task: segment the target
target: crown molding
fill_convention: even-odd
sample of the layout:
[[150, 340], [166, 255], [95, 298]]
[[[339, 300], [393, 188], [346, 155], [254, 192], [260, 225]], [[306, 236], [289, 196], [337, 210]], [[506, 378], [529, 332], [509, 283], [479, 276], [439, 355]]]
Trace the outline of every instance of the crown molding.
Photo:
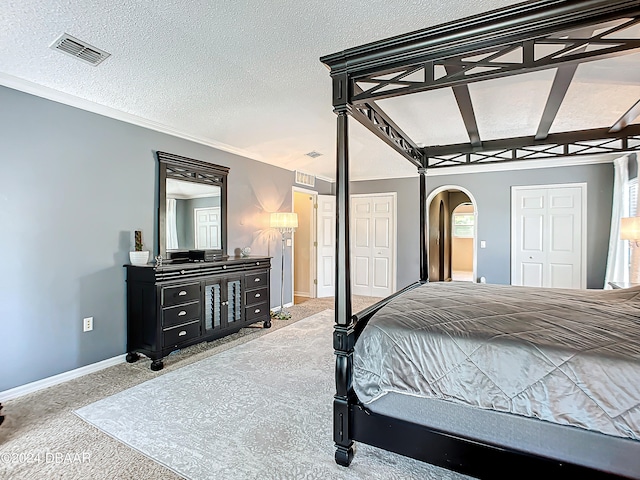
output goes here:
[[145, 128], [204, 145], [223, 151], [264, 163], [268, 163], [256, 154], [219, 142], [194, 136], [160, 123], [106, 106], [23, 79], [0, 72], [0, 85], [49, 100], [86, 111]]
[[[0, 85], [49, 100], [86, 111], [169, 135], [207, 146], [236, 155], [264, 163], [268, 163], [254, 153], [219, 142], [194, 136], [157, 122], [109, 107], [20, 78], [0, 72]], [[427, 176], [435, 176], [493, 172], [502, 171], [528, 169], [562, 167], [603, 163], [611, 163], [620, 154], [604, 154], [595, 156], [574, 157], [534, 160], [501, 162], [488, 164], [464, 165], [451, 167], [427, 169]], [[373, 175], [369, 177], [361, 178], [352, 181], [364, 181], [387, 180], [389, 176], [381, 177]], [[315, 175], [317, 179], [335, 184], [335, 179], [319, 175]], [[413, 178], [415, 175], [403, 175], [395, 178]]]

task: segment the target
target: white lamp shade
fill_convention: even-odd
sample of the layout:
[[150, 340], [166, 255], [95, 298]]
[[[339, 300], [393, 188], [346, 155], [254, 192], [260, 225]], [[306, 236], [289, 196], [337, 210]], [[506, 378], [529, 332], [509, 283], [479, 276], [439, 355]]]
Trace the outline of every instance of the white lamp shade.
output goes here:
[[640, 217], [629, 217], [621, 219], [621, 223], [620, 236], [622, 240], [634, 240], [632, 241], [640, 240]]
[[278, 229], [294, 229], [298, 227], [298, 217], [296, 213], [284, 212], [276, 212], [270, 214], [270, 227]]

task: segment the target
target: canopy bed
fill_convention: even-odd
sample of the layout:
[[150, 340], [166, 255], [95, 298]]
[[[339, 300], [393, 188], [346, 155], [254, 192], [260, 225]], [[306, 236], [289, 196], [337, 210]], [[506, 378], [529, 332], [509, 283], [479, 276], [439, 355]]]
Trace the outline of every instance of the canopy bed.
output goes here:
[[[575, 474], [581, 478], [622, 477], [640, 478], [640, 335], [633, 329], [640, 324], [640, 289], [579, 293], [575, 291], [491, 285], [428, 282], [426, 178], [429, 169], [552, 158], [560, 162], [569, 156], [640, 151], [640, 101], [636, 97], [613, 122], [602, 117], [598, 128], [557, 130], [572, 123], [558, 120], [565, 99], [576, 92], [571, 85], [580, 67], [621, 58], [634, 60], [640, 48], [640, 1], [544, 1], [528, 2], [321, 57], [332, 77], [334, 110], [337, 115], [337, 229], [334, 349], [336, 356], [336, 394], [334, 398], [334, 437], [337, 463], [347, 467], [353, 460], [356, 440], [474, 476], [486, 478], [511, 478], [526, 471], [527, 476]], [[420, 178], [420, 280], [364, 311], [354, 315], [351, 308], [349, 214], [349, 117], [353, 117], [415, 166]], [[512, 78], [548, 70], [553, 76], [544, 108], [532, 135], [484, 139], [474, 107], [473, 85], [498, 79]], [[392, 98], [447, 90], [454, 98], [469, 141], [444, 145], [417, 143], [379, 106]], [[499, 372], [503, 364], [532, 376], [534, 358], [544, 358], [549, 367], [539, 367], [548, 379], [552, 370], [571, 380], [568, 384], [523, 384], [523, 377], [510, 377], [515, 369]], [[483, 348], [490, 351], [480, 361], [471, 357]], [[587, 382], [603, 380], [601, 392]], [[593, 363], [568, 366], [588, 357]], [[567, 400], [569, 390], [583, 398]], [[584, 396], [598, 404], [587, 408]], [[459, 376], [443, 375], [458, 369]], [[488, 342], [491, 348], [473, 342]]]

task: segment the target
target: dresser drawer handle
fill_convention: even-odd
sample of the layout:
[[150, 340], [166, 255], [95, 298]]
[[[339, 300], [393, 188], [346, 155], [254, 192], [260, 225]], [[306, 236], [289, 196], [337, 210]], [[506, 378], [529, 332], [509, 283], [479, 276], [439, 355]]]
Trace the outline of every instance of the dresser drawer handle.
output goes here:
[[187, 334], [188, 333], [184, 330], [183, 330], [179, 332], [178, 336], [183, 336]]
[[184, 311], [180, 311], [178, 314], [178, 316], [183, 316], [187, 314], [187, 312], [183, 310]]
[[182, 296], [187, 295], [187, 291], [183, 291], [185, 290], [181, 291], [178, 294], [178, 296]]
[[254, 313], [256, 314], [260, 313], [261, 310], [259, 309], [255, 309]]
[[256, 278], [255, 277], [254, 282], [260, 282], [260, 278]]
[[258, 298], [262, 295], [260, 293], [256, 293], [254, 298]]

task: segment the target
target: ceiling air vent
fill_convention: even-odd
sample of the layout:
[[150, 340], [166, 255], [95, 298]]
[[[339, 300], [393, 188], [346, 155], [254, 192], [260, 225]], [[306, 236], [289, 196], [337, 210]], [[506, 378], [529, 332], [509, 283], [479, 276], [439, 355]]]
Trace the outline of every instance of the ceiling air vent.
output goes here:
[[315, 183], [315, 176], [313, 175], [302, 172], [296, 170], [295, 173], [295, 182], [298, 184], [307, 186], [312, 187], [314, 187]]
[[51, 48], [62, 52], [94, 66], [96, 66], [110, 56], [110, 54], [72, 36], [64, 33], [50, 45]]

